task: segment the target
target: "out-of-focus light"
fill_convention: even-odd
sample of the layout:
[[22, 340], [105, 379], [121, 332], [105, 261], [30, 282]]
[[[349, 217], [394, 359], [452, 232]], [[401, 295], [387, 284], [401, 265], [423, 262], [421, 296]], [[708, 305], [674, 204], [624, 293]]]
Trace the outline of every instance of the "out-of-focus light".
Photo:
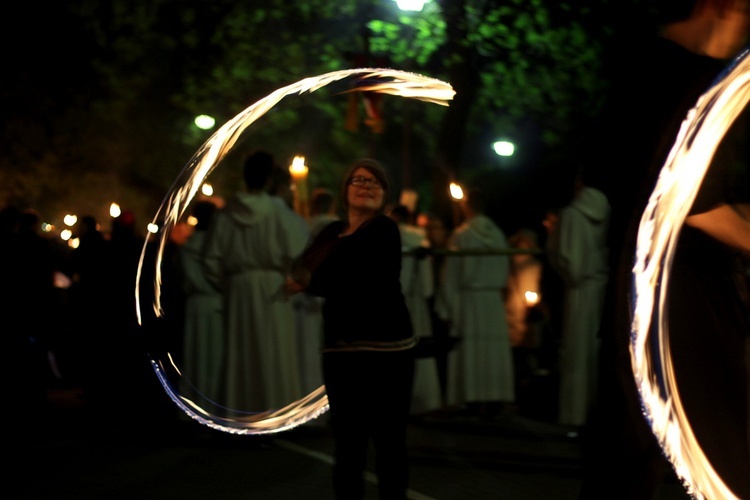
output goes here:
[[421, 11], [426, 3], [430, 0], [394, 0], [397, 4], [398, 8], [403, 11]]
[[109, 212], [111, 217], [116, 218], [120, 216], [121, 214], [121, 210], [120, 206], [116, 203], [113, 202], [110, 206], [110, 208]]
[[148, 232], [154, 234], [158, 233], [159, 229], [159, 227], [157, 224], [153, 223], [149, 223], [147, 227]]
[[72, 214], [66, 214], [63, 220], [65, 224], [69, 227], [70, 227], [76, 224], [77, 220], [77, 216]]
[[451, 197], [455, 200], [459, 200], [463, 199], [464, 195], [462, 187], [458, 184], [453, 182], [451, 182], [449, 188]]
[[515, 146], [512, 142], [504, 140], [500, 140], [493, 143], [492, 148], [498, 156], [509, 157], [513, 155], [515, 150]]
[[539, 294], [536, 292], [530, 291], [526, 291], [524, 295], [526, 304], [528, 306], [533, 306], [539, 303]]
[[196, 117], [194, 121], [195, 125], [199, 128], [203, 130], [207, 130], [213, 128], [215, 124], [215, 119], [208, 115], [203, 114]]
[[188, 225], [193, 227], [197, 225], [198, 221], [198, 220], [195, 216], [191, 215], [187, 217], [186, 221]]
[[208, 183], [204, 183], [201, 188], [202, 195], [203, 194], [207, 196], [212, 196], [214, 191], [212, 185]]
[[308, 173], [308, 168], [305, 164], [305, 156], [294, 156], [292, 164], [289, 168], [290, 173], [294, 179], [300, 179], [306, 177]]
[[48, 233], [54, 231], [55, 227], [55, 226], [49, 223], [45, 222], [44, 221], [41, 225], [41, 230], [46, 233]]
[[79, 248], [80, 244], [80, 239], [78, 238], [71, 238], [67, 240], [67, 246], [73, 249]]
[[62, 289], [67, 289], [72, 285], [72, 280], [68, 276], [61, 272], [55, 271], [53, 274], [53, 283], [55, 288]]
[[69, 229], [63, 229], [60, 234], [60, 238], [65, 241], [69, 241], [72, 236], [72, 231]]

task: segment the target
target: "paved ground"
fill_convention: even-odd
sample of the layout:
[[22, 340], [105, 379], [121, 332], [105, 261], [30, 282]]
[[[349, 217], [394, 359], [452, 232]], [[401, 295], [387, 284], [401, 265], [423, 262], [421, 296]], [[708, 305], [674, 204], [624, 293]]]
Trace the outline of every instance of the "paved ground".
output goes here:
[[[148, 403], [124, 400], [118, 405], [102, 407], [84, 399], [76, 389], [51, 390], [49, 410], [5, 428], [7, 444], [4, 449], [2, 497], [7, 499], [74, 500], [333, 499], [330, 483], [332, 442], [325, 419], [269, 437], [227, 435], [178, 418], [155, 418], [146, 410]], [[515, 414], [506, 414], [488, 421], [446, 412], [414, 421], [410, 429], [409, 442], [412, 462], [410, 499], [441, 500], [489, 499], [498, 500], [575, 500], [580, 486], [580, 451], [578, 441], [566, 435], [568, 429]], [[675, 481], [666, 482], [658, 500], [684, 500], [690, 498]], [[374, 482], [368, 482], [367, 500], [378, 498]]]

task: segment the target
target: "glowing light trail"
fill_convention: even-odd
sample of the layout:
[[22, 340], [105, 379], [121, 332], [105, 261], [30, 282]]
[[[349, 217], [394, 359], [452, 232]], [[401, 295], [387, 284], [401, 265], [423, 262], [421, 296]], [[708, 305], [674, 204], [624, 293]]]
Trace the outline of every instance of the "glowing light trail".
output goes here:
[[[631, 360], [634, 373], [649, 422], [663, 449], [688, 491], [694, 498], [729, 499], [736, 498], [710, 464], [692, 430], [679, 398], [668, 345], [668, 324], [663, 314], [668, 290], [669, 275], [680, 230], [720, 141], [750, 99], [750, 63], [747, 49], [738, 57], [700, 98], [684, 120], [676, 141], [662, 170], [640, 223], [633, 276], [635, 283], [634, 319], [632, 325]], [[658, 352], [653, 352], [649, 336], [653, 311], [658, 333]], [[656, 297], [655, 292], [660, 283], [660, 291]]]
[[[448, 83], [421, 75], [397, 70], [374, 68], [363, 68], [333, 72], [304, 79], [296, 83], [279, 89], [247, 108], [223, 125], [202, 145], [185, 166], [166, 196], [151, 224], [163, 228], [155, 237], [158, 248], [154, 260], [154, 300], [152, 305], [156, 318], [164, 315], [161, 302], [161, 261], [171, 230], [180, 219], [208, 176], [233, 148], [247, 128], [284, 98], [294, 94], [312, 93], [334, 82], [355, 76], [367, 81], [368, 85], [356, 86], [350, 91], [367, 91], [411, 98], [446, 106], [456, 93]], [[239, 434], [263, 434], [282, 431], [303, 424], [328, 410], [327, 396], [322, 386], [305, 397], [282, 408], [256, 413], [249, 413], [241, 417], [220, 417], [208, 411], [201, 405], [180, 394], [173, 386], [172, 379], [181, 377], [180, 371], [167, 353], [169, 360], [151, 359], [151, 365], [169, 397], [189, 416], [203, 424], [221, 431]], [[142, 249], [137, 272], [135, 289], [137, 322], [142, 325], [143, 319], [139, 289], [148, 243]]]

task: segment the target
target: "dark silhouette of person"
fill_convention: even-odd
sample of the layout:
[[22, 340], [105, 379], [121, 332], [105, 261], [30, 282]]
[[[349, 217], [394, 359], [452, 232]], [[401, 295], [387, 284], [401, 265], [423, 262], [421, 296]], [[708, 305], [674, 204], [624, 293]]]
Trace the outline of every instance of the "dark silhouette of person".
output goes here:
[[[749, 19], [747, 1], [700, 0], [679, 2], [657, 2], [659, 26], [630, 35], [608, 55], [613, 68], [610, 97], [597, 129], [610, 135], [592, 138], [595, 150], [591, 181], [600, 183], [612, 206], [609, 239], [611, 271], [602, 325], [597, 399], [583, 432], [584, 482], [580, 498], [654, 499], [670, 468], [646, 419], [632, 370], [629, 349], [632, 314], [632, 274], [639, 223], [660, 171], [688, 112], [747, 40]], [[720, 216], [731, 212], [731, 201], [737, 192], [727, 173], [737, 148], [719, 149], [681, 233], [672, 269], [668, 299], [669, 343], [680, 394], [693, 430], [711, 463], [741, 498], [750, 496], [748, 468], [746, 366], [743, 357], [747, 326], [742, 304], [728, 292], [728, 264], [733, 261], [731, 246], [714, 237]], [[735, 216], [736, 234], [748, 234], [748, 225]], [[613, 125], [628, 132], [623, 137], [612, 133]], [[617, 455], [618, 466], [610, 460]]]
[[[30, 411], [41, 411], [47, 404], [46, 391], [52, 376], [49, 354], [59, 337], [62, 327], [58, 322], [62, 315], [62, 301], [55, 287], [55, 273], [64, 268], [64, 254], [50, 239], [41, 235], [41, 218], [35, 210], [28, 209], [15, 214], [6, 213], [7, 220], [4, 238], [9, 245], [4, 249], [6, 271], [5, 284], [12, 293], [6, 295], [9, 307], [6, 318], [16, 318], [5, 323], [8, 361], [6, 367], [12, 375], [11, 396], [15, 403]], [[15, 232], [9, 226], [15, 226]], [[10, 221], [15, 218], [15, 225]]]
[[101, 338], [105, 333], [109, 319], [108, 310], [112, 299], [108, 293], [110, 282], [109, 268], [110, 246], [95, 217], [86, 215], [78, 223], [76, 234], [79, 244], [71, 253], [72, 283], [69, 292], [69, 297], [71, 308], [71, 341], [77, 353], [72, 361], [70, 375], [73, 381], [81, 386], [86, 396], [94, 398], [107, 390], [104, 364], [100, 362], [104, 354]]

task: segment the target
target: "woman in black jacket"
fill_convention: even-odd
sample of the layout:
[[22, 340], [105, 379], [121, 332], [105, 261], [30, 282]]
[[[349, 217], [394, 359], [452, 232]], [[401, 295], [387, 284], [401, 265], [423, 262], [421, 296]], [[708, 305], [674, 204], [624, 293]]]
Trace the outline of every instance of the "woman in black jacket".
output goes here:
[[340, 203], [347, 216], [326, 226], [311, 243], [295, 265], [294, 279], [288, 282], [287, 293], [302, 291], [325, 298], [323, 307], [324, 341], [322, 361], [324, 382], [330, 405], [331, 422], [335, 443], [334, 488], [338, 499], [364, 499], [364, 473], [369, 442], [373, 441], [380, 499], [405, 499], [408, 486], [408, 461], [406, 434], [411, 398], [414, 367], [413, 348], [416, 342], [400, 284], [401, 244], [398, 226], [383, 213], [387, 202], [388, 182], [384, 168], [372, 159], [361, 159], [348, 168], [342, 179]]

